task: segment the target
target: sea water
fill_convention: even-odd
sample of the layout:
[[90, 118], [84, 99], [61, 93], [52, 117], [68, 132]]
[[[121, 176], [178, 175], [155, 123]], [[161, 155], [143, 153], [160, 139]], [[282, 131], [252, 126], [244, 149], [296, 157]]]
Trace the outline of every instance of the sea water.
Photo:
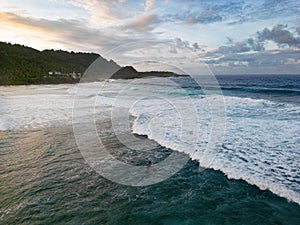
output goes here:
[[[1, 154], [1, 201], [0, 222], [4, 224], [176, 224], [299, 224], [300, 184], [299, 168], [300, 156], [299, 150], [300, 142], [299, 134], [300, 128], [300, 76], [273, 76], [269, 75], [257, 76], [217, 76], [223, 95], [207, 95], [197, 83], [188, 77], [168, 78], [152, 78], [137, 80], [113, 80], [100, 83], [86, 83], [75, 86], [67, 85], [15, 86], [1, 88], [0, 104]], [[177, 173], [161, 182], [148, 186], [131, 187], [118, 184], [105, 179], [94, 171], [82, 157], [76, 143], [72, 127], [74, 120], [74, 97], [93, 102], [93, 115], [89, 115], [88, 105], [81, 101], [79, 114], [84, 125], [84, 119], [93, 116], [102, 128], [100, 132], [112, 154], [116, 154], [121, 148], [122, 140], [112, 137], [122, 133], [124, 127], [119, 125], [123, 119], [122, 114], [125, 108], [133, 118], [129, 120], [131, 133], [147, 136], [151, 141], [146, 143], [154, 146], [154, 155], [149, 150], [145, 157], [134, 150], [120, 153], [117, 157], [127, 163], [142, 166], [146, 158], [153, 160], [154, 166], [162, 161], [173, 151], [179, 151], [191, 158]], [[226, 113], [223, 117], [225, 128], [220, 142], [213, 149], [213, 157], [207, 162], [205, 151], [214, 132], [213, 127], [213, 113], [209, 104], [211, 99], [222, 102]], [[112, 122], [113, 129], [105, 124], [107, 120]], [[219, 88], [212, 84], [207, 84], [207, 88]]]

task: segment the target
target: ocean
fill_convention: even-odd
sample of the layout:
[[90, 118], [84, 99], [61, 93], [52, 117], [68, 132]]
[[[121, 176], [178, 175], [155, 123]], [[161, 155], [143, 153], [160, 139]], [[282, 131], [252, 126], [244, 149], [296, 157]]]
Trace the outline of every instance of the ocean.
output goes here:
[[[11, 86], [0, 87], [0, 224], [156, 224], [160, 225], [187, 224], [300, 224], [300, 76], [296, 75], [225, 75], [216, 77], [219, 84], [209, 82], [198, 85], [191, 77], [149, 78], [130, 80], [109, 80], [91, 83], [50, 85]], [[152, 166], [145, 166], [148, 161], [152, 162]]]

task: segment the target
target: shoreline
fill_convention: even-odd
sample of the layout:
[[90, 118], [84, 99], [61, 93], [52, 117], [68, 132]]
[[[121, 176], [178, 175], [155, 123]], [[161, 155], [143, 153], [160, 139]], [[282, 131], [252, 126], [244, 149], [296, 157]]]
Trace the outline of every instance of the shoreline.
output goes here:
[[[46, 83], [25, 83], [7, 84], [0, 84], [0, 87], [15, 86], [22, 86], [39, 85], [53, 85], [68, 84], [72, 84], [87, 83], [102, 82], [106, 80], [107, 79], [100, 79], [98, 80], [86, 80], [88, 81], [75, 80], [71, 82], [67, 82], [55, 83], [56, 82], [50, 83], [52, 82]], [[188, 75], [177, 75], [179, 74], [172, 76], [148, 76], [129, 78], [112, 78], [107, 80], [130, 80], [148, 78], [164, 78], [181, 77], [188, 77]]]

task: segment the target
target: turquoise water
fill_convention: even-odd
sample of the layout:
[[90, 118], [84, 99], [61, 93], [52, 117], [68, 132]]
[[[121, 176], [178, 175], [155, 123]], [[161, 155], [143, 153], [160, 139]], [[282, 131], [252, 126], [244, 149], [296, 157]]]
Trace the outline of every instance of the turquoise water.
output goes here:
[[241, 180], [228, 180], [222, 172], [207, 169], [201, 170], [197, 161], [189, 161], [181, 171], [169, 179], [155, 185], [143, 187], [130, 187], [117, 184], [103, 178], [91, 169], [84, 161], [74, 143], [72, 129], [64, 127], [56, 127], [49, 129], [40, 129], [28, 132], [7, 132], [1, 133], [1, 181], [0, 185], [1, 199], [1, 224], [299, 224], [299, 205], [277, 196], [269, 191], [262, 191], [256, 187]]
[[[95, 172], [83, 158], [77, 146], [72, 127], [68, 116], [72, 105], [68, 101], [73, 99], [65, 92], [70, 92], [71, 86], [51, 86], [29, 87], [11, 87], [2, 91], [0, 112], [1, 116], [0, 135], [0, 224], [121, 224], [159, 224], [166, 225], [180, 224], [300, 224], [300, 205], [296, 202], [299, 195], [299, 137], [294, 135], [299, 128], [296, 122], [299, 117], [298, 102], [299, 76], [282, 79], [279, 75], [270, 85], [270, 77], [253, 78], [241, 77], [237, 79], [231, 77], [220, 80], [228, 105], [227, 115], [234, 123], [228, 127], [227, 135], [222, 146], [224, 153], [219, 160], [225, 160], [219, 170], [207, 169], [202, 168], [197, 159], [188, 161], [184, 168], [168, 179], [154, 185], [137, 187], [121, 185], [110, 181]], [[136, 153], [125, 148], [114, 136], [114, 131], [101, 119], [97, 125], [106, 146], [114, 156], [125, 162], [135, 165], [144, 165], [146, 158], [150, 157], [155, 165], [160, 160], [170, 154], [173, 150], [159, 145], [149, 153]], [[188, 86], [192, 96], [197, 96], [199, 91], [186, 81], [178, 81]], [[229, 179], [230, 176], [236, 177], [238, 171], [243, 179]], [[241, 129], [236, 136], [232, 135], [236, 127]], [[263, 133], [268, 126], [273, 126], [271, 131]], [[149, 109], [148, 101], [141, 109]], [[273, 183], [283, 188], [281, 193]], [[278, 194], [296, 198], [290, 200]], [[239, 171], [239, 166], [244, 166], [245, 170]], [[268, 137], [268, 141], [263, 141], [262, 137]], [[258, 152], [246, 151], [252, 148]], [[156, 91], [166, 91], [156, 87]], [[262, 191], [262, 183], [267, 189]], [[291, 190], [295, 195], [288, 195]], [[227, 171], [225, 165], [232, 169]], [[291, 91], [280, 91], [285, 88]], [[254, 181], [252, 185], [249, 181]]]

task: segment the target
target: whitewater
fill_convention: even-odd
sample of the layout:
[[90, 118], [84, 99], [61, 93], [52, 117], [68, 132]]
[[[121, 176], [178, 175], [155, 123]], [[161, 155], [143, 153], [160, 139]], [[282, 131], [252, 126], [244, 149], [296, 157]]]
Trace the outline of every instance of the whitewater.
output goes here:
[[[299, 174], [300, 156], [299, 150], [300, 144], [300, 107], [297, 103], [274, 101], [263, 98], [253, 98], [242, 96], [238, 93], [229, 95], [211, 95], [207, 96], [198, 88], [189, 88], [185, 81], [178, 78], [187, 88], [179, 89], [168, 78], [150, 78], [136, 82], [121, 80], [112, 80], [108, 82], [88, 83], [77, 85], [51, 85], [2, 87], [0, 93], [0, 130], [5, 131], [35, 129], [35, 128], [66, 124], [72, 124], [74, 97], [81, 98], [94, 103], [94, 112], [100, 114], [116, 108], [126, 109], [135, 118], [131, 130], [133, 134], [144, 135], [165, 147], [188, 154], [194, 160], [198, 160], [200, 168], [209, 168], [222, 171], [230, 179], [241, 179], [263, 190], [267, 189], [278, 195], [296, 203], [300, 204], [300, 178]], [[224, 103], [226, 112], [224, 133], [221, 140], [214, 148], [212, 161], [206, 162], [205, 153], [211, 137], [214, 133], [212, 129], [212, 113], [209, 103], [211, 99]], [[82, 104], [82, 117], [89, 116], [86, 109], [87, 105]], [[129, 91], [124, 91], [124, 87], [130, 83]], [[78, 92], [79, 87], [84, 91]], [[120, 121], [114, 121], [116, 125]]]

